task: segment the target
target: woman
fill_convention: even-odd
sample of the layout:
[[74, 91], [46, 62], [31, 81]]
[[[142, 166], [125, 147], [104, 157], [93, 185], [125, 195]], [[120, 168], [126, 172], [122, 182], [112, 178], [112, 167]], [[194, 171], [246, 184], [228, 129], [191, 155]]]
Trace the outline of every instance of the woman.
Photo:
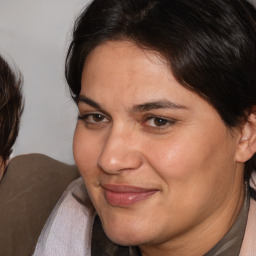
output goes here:
[[79, 113], [74, 139], [74, 157], [86, 187], [86, 192], [82, 181], [78, 180], [69, 187], [56, 207], [44, 229], [34, 255], [141, 255], [145, 256], [166, 255], [192, 256], [205, 255], [255, 255], [256, 220], [255, 181], [254, 177], [256, 144], [256, 11], [246, 0], [170, 0], [94, 0], [80, 16], [76, 23], [66, 65], [66, 77], [74, 99], [78, 105]]

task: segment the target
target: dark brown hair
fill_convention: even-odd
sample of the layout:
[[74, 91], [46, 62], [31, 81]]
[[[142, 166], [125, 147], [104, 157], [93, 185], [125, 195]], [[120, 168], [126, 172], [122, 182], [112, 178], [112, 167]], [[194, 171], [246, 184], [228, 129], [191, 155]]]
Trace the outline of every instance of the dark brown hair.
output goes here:
[[15, 141], [18, 134], [20, 119], [23, 109], [23, 103], [21, 91], [22, 78], [19, 72], [16, 76], [11, 69], [6, 61], [0, 56], [0, 156], [2, 159], [2, 164], [5, 165], [12, 151], [12, 147]]
[[[73, 97], [79, 95], [81, 87], [81, 75], [86, 57], [95, 47], [107, 40], [126, 39], [133, 41], [141, 47], [157, 51], [167, 60], [175, 77], [182, 85], [198, 94], [205, 99], [217, 110], [223, 121], [230, 128], [235, 127], [245, 121], [250, 111], [256, 103], [256, 12], [253, 6], [244, 0], [109, 0], [94, 0], [81, 14], [76, 21], [73, 33], [73, 40], [69, 49], [66, 61], [66, 78]], [[256, 166], [255, 156], [246, 163], [246, 172], [248, 176]]]

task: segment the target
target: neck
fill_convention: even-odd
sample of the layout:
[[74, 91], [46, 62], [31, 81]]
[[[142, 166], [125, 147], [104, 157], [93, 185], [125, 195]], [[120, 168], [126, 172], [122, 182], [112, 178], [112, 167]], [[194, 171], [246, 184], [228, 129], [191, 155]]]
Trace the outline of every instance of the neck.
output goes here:
[[220, 241], [230, 229], [233, 225], [237, 218], [240, 212], [244, 202], [245, 194], [245, 187], [244, 183], [241, 178], [239, 183], [235, 184], [235, 188], [227, 199], [214, 215], [210, 217], [188, 232], [181, 234], [165, 243], [157, 245], [143, 246], [140, 247], [143, 256], [155, 256], [159, 255], [166, 256], [174, 255], [185, 256], [189, 255], [192, 256], [204, 255]]
[[6, 165], [3, 161], [4, 160], [0, 159], [0, 180], [1, 180], [3, 176], [5, 171]]

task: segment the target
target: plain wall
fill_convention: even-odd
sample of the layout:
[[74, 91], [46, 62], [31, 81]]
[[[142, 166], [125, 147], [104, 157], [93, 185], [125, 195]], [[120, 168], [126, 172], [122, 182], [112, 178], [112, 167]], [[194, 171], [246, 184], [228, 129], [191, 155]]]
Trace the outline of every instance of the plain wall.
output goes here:
[[10, 61], [14, 61], [24, 76], [24, 87], [25, 107], [21, 123], [20, 132], [16, 143], [15, 143], [13, 155], [23, 154], [32, 152], [43, 153], [59, 160], [69, 163], [73, 163], [72, 146], [72, 138], [76, 120], [76, 108], [70, 97], [64, 78], [64, 64], [67, 48], [69, 44], [74, 21], [76, 16], [89, 1], [78, 0], [0, 0], [0, 53]]

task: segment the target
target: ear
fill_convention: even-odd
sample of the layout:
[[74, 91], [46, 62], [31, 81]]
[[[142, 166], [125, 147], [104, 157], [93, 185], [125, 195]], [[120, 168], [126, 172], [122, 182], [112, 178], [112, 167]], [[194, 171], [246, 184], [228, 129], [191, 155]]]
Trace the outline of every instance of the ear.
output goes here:
[[238, 143], [238, 147], [236, 152], [235, 159], [238, 162], [243, 163], [250, 159], [255, 153], [256, 151], [256, 105], [250, 112], [247, 120], [243, 126], [241, 130], [240, 137], [240, 139]]

